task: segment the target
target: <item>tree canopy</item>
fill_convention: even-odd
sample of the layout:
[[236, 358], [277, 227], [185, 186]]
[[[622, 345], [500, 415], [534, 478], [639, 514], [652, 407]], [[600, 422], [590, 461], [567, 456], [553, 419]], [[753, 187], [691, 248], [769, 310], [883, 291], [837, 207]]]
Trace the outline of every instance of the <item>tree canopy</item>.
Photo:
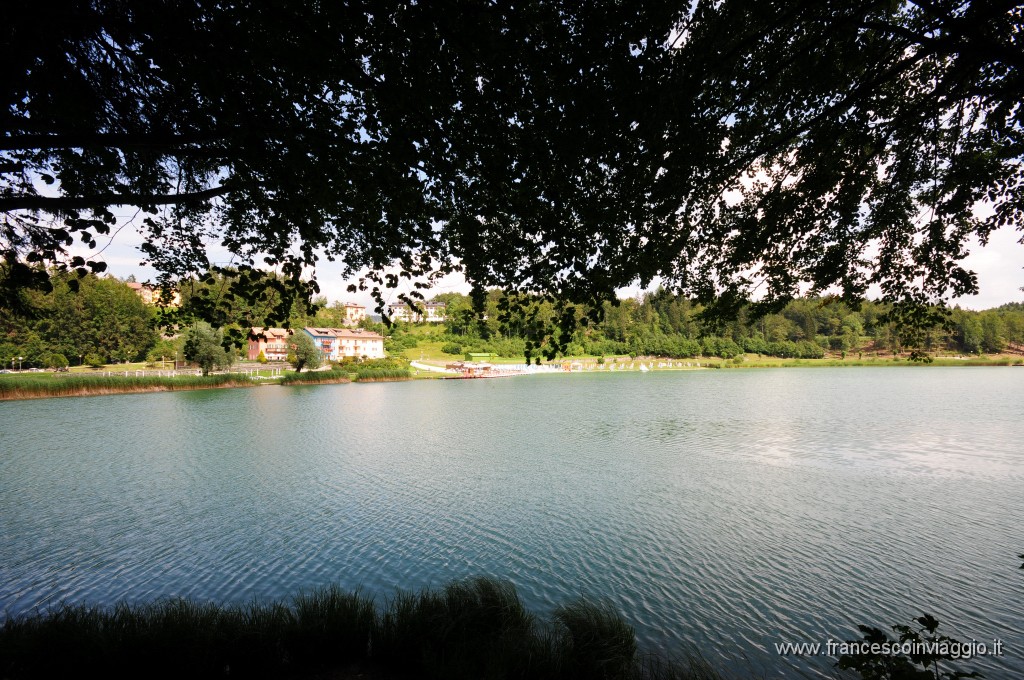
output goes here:
[[[416, 277], [463, 271], [481, 308], [488, 286], [559, 299], [563, 321], [574, 316], [570, 305], [612, 299], [617, 288], [654, 281], [729, 311], [752, 295], [774, 308], [802, 292], [838, 290], [853, 300], [874, 284], [891, 300], [922, 302], [976, 291], [976, 277], [960, 265], [972, 236], [984, 241], [996, 226], [1022, 224], [1022, 6], [1014, 2], [947, 0], [718, 0], [453, 2], [237, 3], [77, 1], [55, 20], [48, 6], [28, 5], [0, 29], [5, 78], [0, 123], [0, 253], [9, 283], [45, 285], [32, 263], [55, 263], [82, 273], [105, 266], [67, 253], [76, 239], [89, 246], [115, 226], [114, 206], [134, 206], [147, 237], [143, 250], [166, 284], [209, 271], [206, 244], [214, 240], [231, 251], [241, 290], [255, 290], [265, 269], [292, 284], [279, 300], [279, 318], [286, 318], [295, 293], [316, 294], [316, 279], [303, 281], [303, 268], [323, 258], [340, 260], [347, 276], [361, 274], [383, 309], [383, 291]], [[975, 214], [980, 201], [989, 203], [990, 217]]]
[[183, 348], [184, 356], [199, 365], [203, 376], [209, 375], [210, 371], [216, 368], [229, 368], [232, 362], [230, 355], [224, 350], [220, 331], [214, 329], [204, 322], [197, 322], [187, 331]]
[[323, 358], [312, 337], [301, 329], [296, 329], [289, 342], [291, 349], [289, 360], [294, 366], [296, 371], [301, 372], [303, 368], [311, 370], [320, 367]]
[[[99, 277], [90, 274], [80, 279], [66, 271], [48, 278], [49, 293], [45, 295], [33, 290], [21, 290], [19, 305], [27, 314], [0, 314], [0, 359], [23, 355], [27, 366], [46, 366], [52, 363], [50, 355], [56, 354], [77, 365], [83, 363], [83, 356], [92, 355], [101, 363], [135, 361], [143, 358], [159, 337], [153, 327], [155, 309], [146, 305], [132, 289], [116, 279]], [[73, 281], [78, 284], [78, 291], [72, 291], [69, 285]], [[0, 270], [0, 288], [4, 285], [3, 274]]]

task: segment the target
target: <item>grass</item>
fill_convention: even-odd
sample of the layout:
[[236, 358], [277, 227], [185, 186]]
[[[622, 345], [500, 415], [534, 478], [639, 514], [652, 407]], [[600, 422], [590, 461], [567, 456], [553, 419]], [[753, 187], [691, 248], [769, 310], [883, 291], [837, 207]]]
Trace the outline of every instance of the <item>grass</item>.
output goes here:
[[111, 609], [68, 606], [6, 621], [0, 629], [0, 678], [76, 677], [94, 674], [105, 678], [135, 677], [196, 678], [231, 677], [274, 678], [364, 677], [381, 678], [507, 678], [623, 680], [660, 680], [718, 678], [718, 674], [700, 660], [677, 663], [638, 655], [634, 632], [610, 606], [580, 600], [556, 609], [550, 621], [541, 621], [525, 608], [512, 584], [491, 578], [476, 578], [450, 583], [442, 589], [397, 593], [379, 606], [370, 598], [334, 586], [302, 593], [287, 601], [241, 606], [219, 606], [178, 599], [137, 606], [118, 605]]
[[252, 382], [242, 375], [228, 374], [207, 376], [183, 375], [175, 377], [143, 376], [111, 376], [76, 374], [35, 373], [0, 376], [0, 400], [74, 396], [81, 396], [160, 391], [172, 391], [251, 386]]
[[[447, 343], [443, 341], [434, 341], [420, 340], [416, 347], [406, 349], [401, 351], [401, 356], [411, 361], [428, 361], [442, 363], [447, 363], [464, 360], [465, 352], [455, 355], [444, 353], [440, 348]], [[493, 357], [488, 361], [499, 364], [523, 364], [525, 361], [523, 356], [517, 357]]]

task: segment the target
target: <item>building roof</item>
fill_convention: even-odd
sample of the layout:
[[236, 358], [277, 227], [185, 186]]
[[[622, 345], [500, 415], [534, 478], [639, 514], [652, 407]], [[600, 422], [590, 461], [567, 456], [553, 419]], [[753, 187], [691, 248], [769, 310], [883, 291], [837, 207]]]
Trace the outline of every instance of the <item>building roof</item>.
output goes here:
[[383, 336], [371, 331], [360, 329], [334, 328], [312, 327], [307, 327], [303, 330], [315, 337], [355, 338], [373, 340], [384, 340]]
[[267, 339], [274, 338], [286, 338], [292, 333], [288, 329], [276, 328], [252, 327], [250, 333], [250, 338], [263, 337]]

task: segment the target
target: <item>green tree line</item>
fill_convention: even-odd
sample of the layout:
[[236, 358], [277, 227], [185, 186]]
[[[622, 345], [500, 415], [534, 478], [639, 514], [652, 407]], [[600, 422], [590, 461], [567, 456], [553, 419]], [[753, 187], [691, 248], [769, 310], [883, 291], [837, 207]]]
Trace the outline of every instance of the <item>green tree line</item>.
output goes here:
[[[706, 356], [729, 358], [746, 353], [788, 358], [821, 358], [827, 353], [901, 353], [914, 350], [926, 353], [947, 352], [965, 354], [998, 353], [1024, 346], [1024, 303], [1012, 303], [980, 312], [956, 307], [946, 312], [931, 307], [935, 322], [921, 326], [903, 323], [891, 303], [864, 300], [855, 304], [831, 298], [806, 297], [793, 300], [776, 313], [756, 316], [749, 307], [740, 307], [735, 317], [727, 321], [705, 314], [705, 306], [662, 289], [635, 298], [606, 303], [598, 316], [582, 306], [575, 309], [576, 321], [599, 318], [574, 330], [568, 340], [566, 355], [642, 355], [687, 358]], [[454, 292], [437, 296], [434, 300], [447, 303], [447, 319], [442, 332], [435, 334], [454, 355], [466, 351], [490, 351], [502, 356], [519, 356], [545, 339], [535, 336], [534, 329], [544, 327], [534, 320], [556, 316], [552, 303], [537, 300], [519, 310], [509, 304], [500, 291], [490, 291], [478, 316], [469, 297]]]
[[[930, 325], [902, 325], [890, 303], [865, 301], [855, 304], [831, 298], [804, 297], [790, 302], [777, 313], [758, 316], [744, 306], [728, 321], [705, 314], [706, 308], [690, 299], [661, 289], [596, 310], [577, 305], [565, 336], [567, 355], [648, 355], [681, 358], [712, 356], [731, 358], [745, 352], [787, 358], [819, 358], [828, 353], [899, 353], [912, 350], [969, 354], [998, 353], [1024, 346], [1024, 303], [1012, 303], [980, 312], [954, 308]], [[131, 288], [116, 278], [51, 272], [51, 291], [23, 290], [20, 311], [0, 314], [0, 361], [9, 366], [11, 358], [22, 357], [23, 367], [55, 367], [63, 365], [150, 360], [184, 354], [187, 332], [174, 340], [163, 337], [157, 328], [191, 328], [188, 318], [197, 305], [218, 310], [217, 339], [237, 354], [250, 325], [264, 325], [266, 310], [278, 303], [276, 287], [266, 283], [262, 301], [255, 303], [231, 295], [225, 279], [233, 273], [214, 273], [181, 287], [182, 306], [168, 318], [154, 307], [144, 304]], [[557, 305], [541, 299], [513, 300], [494, 288], [480, 302], [478, 311], [469, 295], [442, 293], [432, 299], [446, 304], [446, 321], [430, 335], [454, 355], [469, 351], [492, 352], [503, 357], [524, 357], [545, 341], [544, 333], [560, 333]], [[289, 326], [341, 326], [344, 322], [344, 304], [319, 297], [311, 307], [298, 300], [291, 305]], [[390, 328], [368, 319], [360, 325], [388, 336], [385, 348], [392, 354], [415, 346], [420, 335], [408, 333], [402, 323]], [[215, 364], [228, 362], [227, 354]]]

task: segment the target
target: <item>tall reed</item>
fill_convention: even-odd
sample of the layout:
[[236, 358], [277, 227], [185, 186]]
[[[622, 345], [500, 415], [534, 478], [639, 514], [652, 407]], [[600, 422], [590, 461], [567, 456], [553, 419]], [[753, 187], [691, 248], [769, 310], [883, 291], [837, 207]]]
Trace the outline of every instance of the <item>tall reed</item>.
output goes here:
[[213, 388], [252, 386], [252, 382], [242, 375], [227, 374], [206, 376], [182, 375], [174, 377], [164, 376], [111, 376], [73, 374], [69, 375], [53, 374], [4, 376], [0, 381], [0, 400], [46, 397], [79, 396], [157, 391], [171, 391]]
[[350, 375], [347, 370], [339, 369], [334, 369], [327, 371], [316, 371], [300, 373], [294, 372], [286, 372], [278, 384], [284, 385], [305, 384], [320, 384], [345, 383], [350, 382]]
[[357, 370], [357, 376], [356, 380], [359, 382], [371, 382], [394, 381], [410, 380], [412, 376], [411, 371], [407, 368], [389, 368], [367, 367], [359, 367]]
[[551, 621], [540, 621], [525, 608], [512, 584], [487, 577], [453, 582], [441, 589], [397, 593], [377, 606], [371, 598], [333, 586], [301, 593], [287, 601], [224, 606], [173, 598], [143, 605], [107, 608], [64, 606], [5, 621], [0, 628], [0, 679], [95, 676], [107, 678], [210, 678], [219, 677], [282, 678], [366, 677], [381, 678], [493, 678], [665, 680], [719, 677], [704, 663], [677, 664], [638, 655], [633, 630], [607, 605], [578, 601], [557, 609]]

